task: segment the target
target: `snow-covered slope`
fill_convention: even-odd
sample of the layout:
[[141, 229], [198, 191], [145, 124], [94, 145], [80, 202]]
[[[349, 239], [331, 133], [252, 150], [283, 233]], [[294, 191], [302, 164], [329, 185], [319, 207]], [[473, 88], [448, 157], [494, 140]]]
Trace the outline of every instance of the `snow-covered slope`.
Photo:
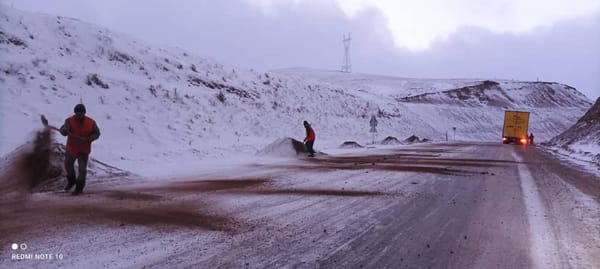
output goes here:
[[[416, 127], [413, 133], [421, 137], [437, 140], [444, 138], [446, 130], [452, 139], [467, 140], [496, 140], [501, 136], [503, 119], [505, 110], [531, 111], [529, 130], [541, 141], [547, 140], [571, 126], [591, 105], [589, 99], [574, 88], [563, 84], [552, 82], [531, 82], [504, 80], [432, 79], [412, 79], [334, 72], [323, 72], [296, 68], [277, 71], [287, 75], [295, 75], [308, 80], [312, 79], [328, 85], [343, 87], [344, 91], [374, 103], [378, 106], [377, 116], [385, 120], [397, 120], [397, 128]], [[416, 117], [420, 123], [413, 125], [405, 126], [407, 118]], [[430, 127], [434, 129], [431, 133], [423, 130]], [[395, 134], [400, 137], [407, 137], [406, 133]]]
[[316, 83], [322, 84], [326, 83], [340, 87], [349, 90], [373, 94], [390, 95], [397, 97], [404, 97], [408, 96], [453, 89], [474, 84], [472, 79], [433, 79], [403, 78], [380, 75], [353, 73], [347, 73], [336, 71], [327, 71], [304, 68], [288, 68], [284, 69], [273, 70], [277, 73], [299, 76], [308, 81], [312, 80]]
[[591, 160], [600, 166], [600, 98], [598, 98], [592, 108], [572, 126], [562, 133], [549, 141], [548, 145], [555, 147], [560, 152], [585, 161]]
[[93, 146], [94, 158], [143, 175], [169, 164], [245, 153], [249, 155], [283, 137], [304, 138], [303, 119], [311, 122], [317, 134], [316, 148], [335, 147], [347, 139], [365, 143], [370, 142], [369, 119], [374, 115], [378, 117], [378, 138], [393, 136], [402, 139], [411, 135], [441, 141], [449, 130], [450, 139], [475, 140], [499, 140], [504, 108], [532, 111], [531, 128], [540, 142], [554, 137], [576, 121], [592, 105], [588, 99], [573, 88], [555, 83], [497, 81], [491, 89], [473, 90], [464, 93], [462, 89], [486, 84], [485, 80], [443, 80], [411, 79], [300, 69], [264, 73], [227, 66], [176, 48], [165, 49], [145, 44], [120, 34], [75, 19], [27, 13], [2, 6], [0, 10], [0, 85], [0, 155], [5, 155], [24, 143], [32, 132], [41, 126], [38, 115], [43, 114], [55, 125], [60, 125], [80, 101], [86, 104], [88, 115], [96, 120], [103, 135]]

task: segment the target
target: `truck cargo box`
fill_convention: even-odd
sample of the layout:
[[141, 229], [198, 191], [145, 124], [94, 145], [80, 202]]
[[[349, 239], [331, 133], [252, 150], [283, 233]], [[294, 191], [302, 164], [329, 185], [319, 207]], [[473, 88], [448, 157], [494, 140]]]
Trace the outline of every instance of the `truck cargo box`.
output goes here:
[[515, 144], [521, 144], [525, 145], [528, 144], [528, 130], [529, 116], [529, 112], [517, 111], [505, 111], [505, 114], [502, 139], [504, 144], [512, 143]]

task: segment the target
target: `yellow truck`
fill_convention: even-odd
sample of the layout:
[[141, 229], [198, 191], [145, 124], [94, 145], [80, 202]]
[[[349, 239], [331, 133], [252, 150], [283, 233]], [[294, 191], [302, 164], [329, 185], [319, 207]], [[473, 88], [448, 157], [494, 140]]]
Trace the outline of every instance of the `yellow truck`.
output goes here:
[[504, 145], [509, 143], [527, 145], [529, 141], [528, 134], [529, 112], [517, 111], [505, 111], [505, 115], [503, 128], [503, 132], [502, 139]]

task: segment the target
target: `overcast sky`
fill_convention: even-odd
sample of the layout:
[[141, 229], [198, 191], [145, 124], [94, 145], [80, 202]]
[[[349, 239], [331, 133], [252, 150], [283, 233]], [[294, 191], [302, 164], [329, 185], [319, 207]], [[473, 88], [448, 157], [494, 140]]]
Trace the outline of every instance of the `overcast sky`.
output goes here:
[[351, 33], [351, 63], [353, 72], [391, 75], [403, 77], [446, 78], [497, 78], [527, 80], [556, 81], [573, 86], [593, 100], [600, 96], [600, 1], [596, 0], [395, 0], [194, 0], [165, 1], [153, 0], [53, 0], [0, 0], [19, 9], [79, 18], [158, 45], [180, 47], [198, 55], [212, 58], [225, 63], [258, 70], [299, 67], [333, 70], [341, 70], [344, 49], [342, 38], [345, 33]]

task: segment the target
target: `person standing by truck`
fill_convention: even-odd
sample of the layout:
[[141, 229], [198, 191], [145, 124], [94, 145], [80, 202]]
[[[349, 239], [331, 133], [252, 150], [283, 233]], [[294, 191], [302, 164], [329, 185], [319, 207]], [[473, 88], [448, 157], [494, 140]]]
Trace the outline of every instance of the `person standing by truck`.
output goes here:
[[530, 133], [529, 138], [529, 143], [530, 145], [534, 145], [534, 137], [533, 133]]

